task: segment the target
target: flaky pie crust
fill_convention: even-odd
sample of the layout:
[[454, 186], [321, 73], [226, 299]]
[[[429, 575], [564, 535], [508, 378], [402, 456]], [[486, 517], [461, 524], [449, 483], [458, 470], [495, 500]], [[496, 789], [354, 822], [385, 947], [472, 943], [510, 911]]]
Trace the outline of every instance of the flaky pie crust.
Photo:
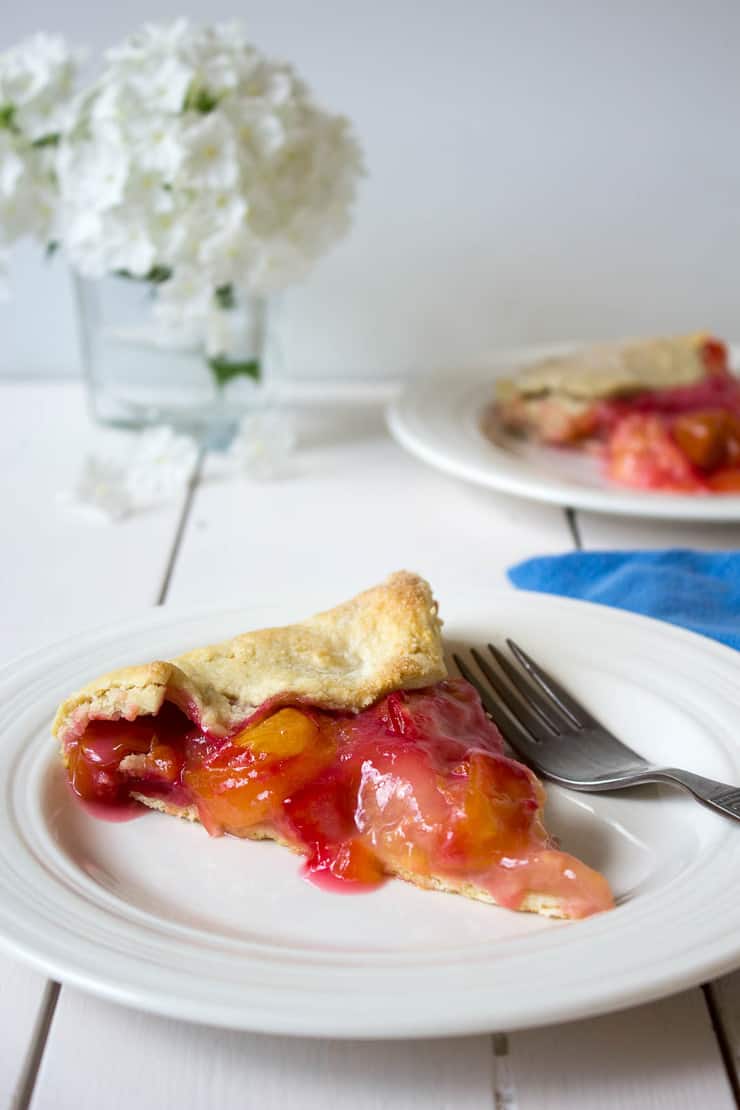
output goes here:
[[79, 737], [92, 719], [116, 720], [156, 714], [166, 699], [174, 703], [213, 735], [229, 735], [263, 703], [277, 697], [303, 699], [320, 708], [359, 711], [393, 690], [418, 688], [435, 683], [446, 676], [436, 604], [427, 581], [415, 574], [402, 570], [349, 601], [296, 624], [244, 633], [220, 644], [197, 649], [170, 660], [160, 660], [111, 672], [88, 684], [60, 704], [52, 730], [61, 742]]
[[640, 391], [692, 385], [701, 380], [706, 373], [701, 350], [710, 337], [709, 332], [698, 332], [689, 335], [631, 341], [593, 346], [569, 355], [548, 358], [524, 367], [515, 377], [496, 382], [497, 400], [504, 402], [520, 397], [531, 398], [547, 395], [565, 399], [591, 401]]

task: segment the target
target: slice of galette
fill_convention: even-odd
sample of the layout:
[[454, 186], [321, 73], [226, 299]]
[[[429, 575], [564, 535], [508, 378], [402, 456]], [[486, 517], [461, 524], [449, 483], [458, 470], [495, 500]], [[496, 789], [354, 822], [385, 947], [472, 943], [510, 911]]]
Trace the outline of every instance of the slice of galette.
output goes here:
[[614, 905], [604, 877], [555, 847], [543, 824], [544, 791], [532, 771], [505, 755], [501, 735], [483, 711], [477, 692], [465, 681], [446, 677], [436, 602], [425, 580], [403, 571], [348, 602], [295, 625], [253, 632], [172, 659], [116, 671], [89, 684], [62, 704], [53, 723], [72, 788], [81, 800], [114, 809], [136, 803], [202, 823], [210, 834], [276, 840], [304, 855], [307, 874], [318, 881], [368, 887], [393, 874], [423, 887], [455, 892], [508, 907], [563, 918], [581, 918]]
[[717, 397], [737, 384], [729, 371], [727, 350], [723, 343], [704, 332], [695, 334], [591, 346], [571, 354], [547, 358], [522, 368], [514, 378], [496, 381], [496, 403], [500, 420], [509, 430], [521, 432], [545, 443], [575, 445], [610, 431], [615, 420], [628, 412], [660, 411], [665, 404], [670, 412], [719, 403]]
[[590, 451], [602, 457], [606, 476], [613, 482], [642, 489], [690, 493], [738, 493], [740, 489], [740, 380], [731, 372], [726, 345], [704, 332], [690, 335], [595, 346], [571, 355], [547, 359], [522, 369], [514, 379], [498, 381], [494, 418], [489, 429], [495, 437], [497, 425], [542, 443]]

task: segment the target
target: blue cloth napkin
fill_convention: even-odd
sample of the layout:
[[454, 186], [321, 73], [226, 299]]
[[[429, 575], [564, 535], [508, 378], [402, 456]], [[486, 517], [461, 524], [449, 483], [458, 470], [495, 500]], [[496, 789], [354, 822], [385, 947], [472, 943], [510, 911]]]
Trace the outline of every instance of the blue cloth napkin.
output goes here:
[[631, 611], [667, 621], [740, 649], [740, 552], [706, 553], [680, 549], [652, 551], [614, 551], [576, 552], [560, 556], [531, 558], [509, 569], [508, 574], [513, 585], [523, 589], [581, 599]]

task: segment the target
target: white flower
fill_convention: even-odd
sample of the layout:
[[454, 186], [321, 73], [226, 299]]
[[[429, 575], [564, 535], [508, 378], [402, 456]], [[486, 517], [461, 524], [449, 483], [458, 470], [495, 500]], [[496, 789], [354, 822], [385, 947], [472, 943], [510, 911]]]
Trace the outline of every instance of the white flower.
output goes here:
[[182, 136], [182, 124], [180, 118], [170, 118], [159, 115], [152, 117], [148, 114], [130, 121], [128, 128], [129, 141], [132, 147], [132, 155], [134, 163], [140, 170], [150, 170], [160, 175], [159, 183], [172, 181], [179, 171], [185, 156], [185, 151]]
[[121, 45], [106, 52], [108, 67], [103, 80], [109, 79], [110, 83], [126, 87], [128, 93], [148, 107], [155, 105], [158, 111], [177, 113], [182, 109], [188, 90], [195, 76], [195, 70], [186, 57], [189, 33], [187, 21], [179, 20], [169, 25], [146, 25]]
[[114, 268], [132, 277], [146, 278], [156, 264], [156, 250], [154, 242], [150, 235], [150, 230], [137, 221], [128, 219], [125, 209], [121, 209], [107, 221], [109, 228], [109, 237], [110, 257], [114, 259]]
[[246, 202], [240, 197], [226, 191], [218, 191], [210, 195], [183, 216], [189, 238], [187, 245], [198, 264], [202, 282], [203, 273], [208, 273], [214, 288], [240, 281], [243, 251], [240, 247], [243, 237], [248, 234], [247, 220], [248, 210]]
[[[362, 171], [360, 153], [346, 120], [320, 110], [290, 66], [265, 59], [248, 40], [238, 23], [198, 28], [181, 19], [167, 25], [147, 25], [105, 55], [105, 67], [93, 85], [74, 96], [77, 57], [58, 36], [36, 35], [0, 56], [0, 246], [26, 233], [60, 239], [73, 264], [90, 276], [123, 270], [144, 278], [153, 269], [173, 275], [159, 290], [165, 316], [198, 306], [197, 317], [205, 321], [213, 290], [225, 285], [255, 293], [270, 292], [298, 279], [347, 229], [357, 181]], [[195, 273], [204, 289], [197, 298], [191, 291]]]
[[56, 203], [56, 198], [53, 175], [50, 170], [48, 152], [42, 149], [28, 149], [17, 136], [9, 132], [0, 131], [0, 244], [9, 244], [26, 234], [35, 235], [43, 239], [49, 235]]
[[94, 518], [112, 522], [122, 519], [135, 511], [150, 508], [172, 500], [182, 493], [194, 472], [198, 457], [198, 446], [190, 437], [176, 434], [170, 427], [160, 426], [148, 430], [106, 455], [92, 455], [85, 458], [80, 474], [73, 489], [59, 494], [61, 503]]
[[67, 250], [75, 255], [78, 269], [86, 276], [94, 278], [103, 276], [111, 271], [124, 272], [129, 275], [142, 278], [149, 274], [155, 263], [156, 255], [155, 243], [149, 236], [148, 229], [135, 219], [135, 214], [121, 206], [99, 213], [89, 208], [78, 211], [73, 222], [69, 220], [69, 212], [62, 212], [62, 218], [67, 218]]
[[172, 112], [177, 112], [181, 110], [194, 76], [193, 70], [177, 58], [163, 55], [161, 57], [151, 59], [150, 63], [135, 75], [131, 75], [131, 85], [138, 93], [141, 100], [147, 103], [155, 99], [162, 109]]
[[25, 171], [25, 163], [18, 150], [13, 137], [7, 132], [0, 132], [0, 198], [4, 199], [12, 197], [15, 192], [19, 182]]
[[61, 36], [40, 33], [32, 36], [0, 55], [0, 106], [12, 108], [14, 126], [33, 142], [63, 131], [67, 121], [76, 73], [80, 55], [69, 48]]
[[241, 420], [238, 431], [227, 454], [227, 460], [246, 476], [260, 480], [267, 480], [285, 477], [290, 471], [291, 457], [295, 448], [296, 438], [294, 420], [284, 408], [251, 413]]
[[77, 59], [61, 37], [39, 34], [0, 54], [0, 248], [29, 233], [47, 242], [54, 230], [58, 197], [54, 169], [54, 145], [71, 118], [74, 82]]
[[131, 155], [121, 136], [117, 139], [111, 131], [104, 134], [98, 134], [95, 139], [75, 145], [66, 144], [61, 147], [57, 161], [57, 169], [63, 201], [71, 208], [85, 213], [114, 207], [122, 202], [131, 169]]
[[236, 143], [233, 131], [226, 119], [220, 114], [212, 112], [193, 122], [182, 134], [184, 156], [181, 171], [177, 183], [189, 188], [201, 189], [226, 190], [235, 187], [239, 174]]
[[167, 25], [148, 25], [106, 55], [105, 67], [94, 86], [74, 101], [74, 117], [63, 138], [57, 162], [61, 195], [60, 236], [73, 264], [88, 274], [125, 269], [144, 277], [152, 267], [172, 275], [157, 288], [159, 318], [199, 320], [205, 328], [214, 290], [226, 285], [248, 293], [270, 292], [301, 278], [320, 255], [347, 231], [357, 181], [362, 171], [360, 153], [346, 120], [318, 109], [291, 67], [266, 60], [246, 39], [240, 25], [223, 24], [199, 29], [180, 19]]
[[176, 434], [170, 427], [156, 427], [142, 433], [137, 442], [126, 472], [126, 489], [134, 507], [147, 507], [170, 500], [182, 492], [193, 474], [198, 458], [198, 449], [194, 440], [187, 436]]
[[132, 503], [126, 486], [125, 469], [121, 463], [108, 459], [89, 455], [84, 461], [78, 479], [72, 490], [63, 492], [58, 496], [61, 504], [81, 512], [94, 519], [111, 522], [121, 519], [132, 511]]

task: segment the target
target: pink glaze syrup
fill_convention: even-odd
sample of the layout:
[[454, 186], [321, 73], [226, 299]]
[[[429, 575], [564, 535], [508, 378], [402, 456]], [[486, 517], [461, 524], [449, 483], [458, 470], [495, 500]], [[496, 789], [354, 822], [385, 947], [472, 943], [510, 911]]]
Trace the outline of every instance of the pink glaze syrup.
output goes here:
[[740, 381], [728, 373], [712, 375], [693, 385], [647, 392], [627, 398], [599, 402], [597, 409], [602, 429], [610, 429], [623, 417], [633, 413], [666, 415], [670, 416], [705, 410], [721, 410], [740, 415]]
[[131, 800], [122, 801], [114, 804], [84, 799], [77, 794], [69, 782], [68, 787], [76, 802], [88, 815], [96, 819], [114, 823], [123, 823], [139, 818], [147, 812], [146, 807], [137, 801]]
[[[281, 749], [280, 712], [259, 712], [252, 717], [253, 734], [241, 727], [229, 738], [210, 737], [178, 710], [167, 704], [157, 717], [128, 722], [94, 722], [67, 748], [72, 786], [95, 814], [109, 820], [112, 810], [134, 817], [129, 800], [131, 790], [164, 798], [178, 805], [195, 804], [209, 834], [248, 835], [251, 826], [271, 827], [306, 854], [303, 876], [323, 890], [361, 893], [375, 888], [397, 870], [425, 880], [440, 877], [453, 885], [466, 882], [491, 893], [500, 904], [517, 908], [531, 889], [560, 899], [572, 916], [584, 916], [613, 906], [608, 886], [600, 875], [557, 850], [541, 823], [542, 788], [530, 770], [505, 755], [501, 735], [485, 714], [476, 691], [463, 680], [450, 680], [424, 690], [393, 693], [357, 715], [293, 706], [281, 712], [292, 728], [297, 717], [316, 738], [303, 749], [293, 743]], [[271, 738], [268, 744], [248, 740], [266, 725]], [[285, 699], [274, 699], [270, 707], [285, 706]]]
[[341, 877], [327, 869], [317, 868], [306, 861], [301, 868], [301, 874], [305, 881], [327, 893], [339, 895], [355, 895], [372, 893], [387, 880], [387, 876], [378, 882], [366, 883]]

